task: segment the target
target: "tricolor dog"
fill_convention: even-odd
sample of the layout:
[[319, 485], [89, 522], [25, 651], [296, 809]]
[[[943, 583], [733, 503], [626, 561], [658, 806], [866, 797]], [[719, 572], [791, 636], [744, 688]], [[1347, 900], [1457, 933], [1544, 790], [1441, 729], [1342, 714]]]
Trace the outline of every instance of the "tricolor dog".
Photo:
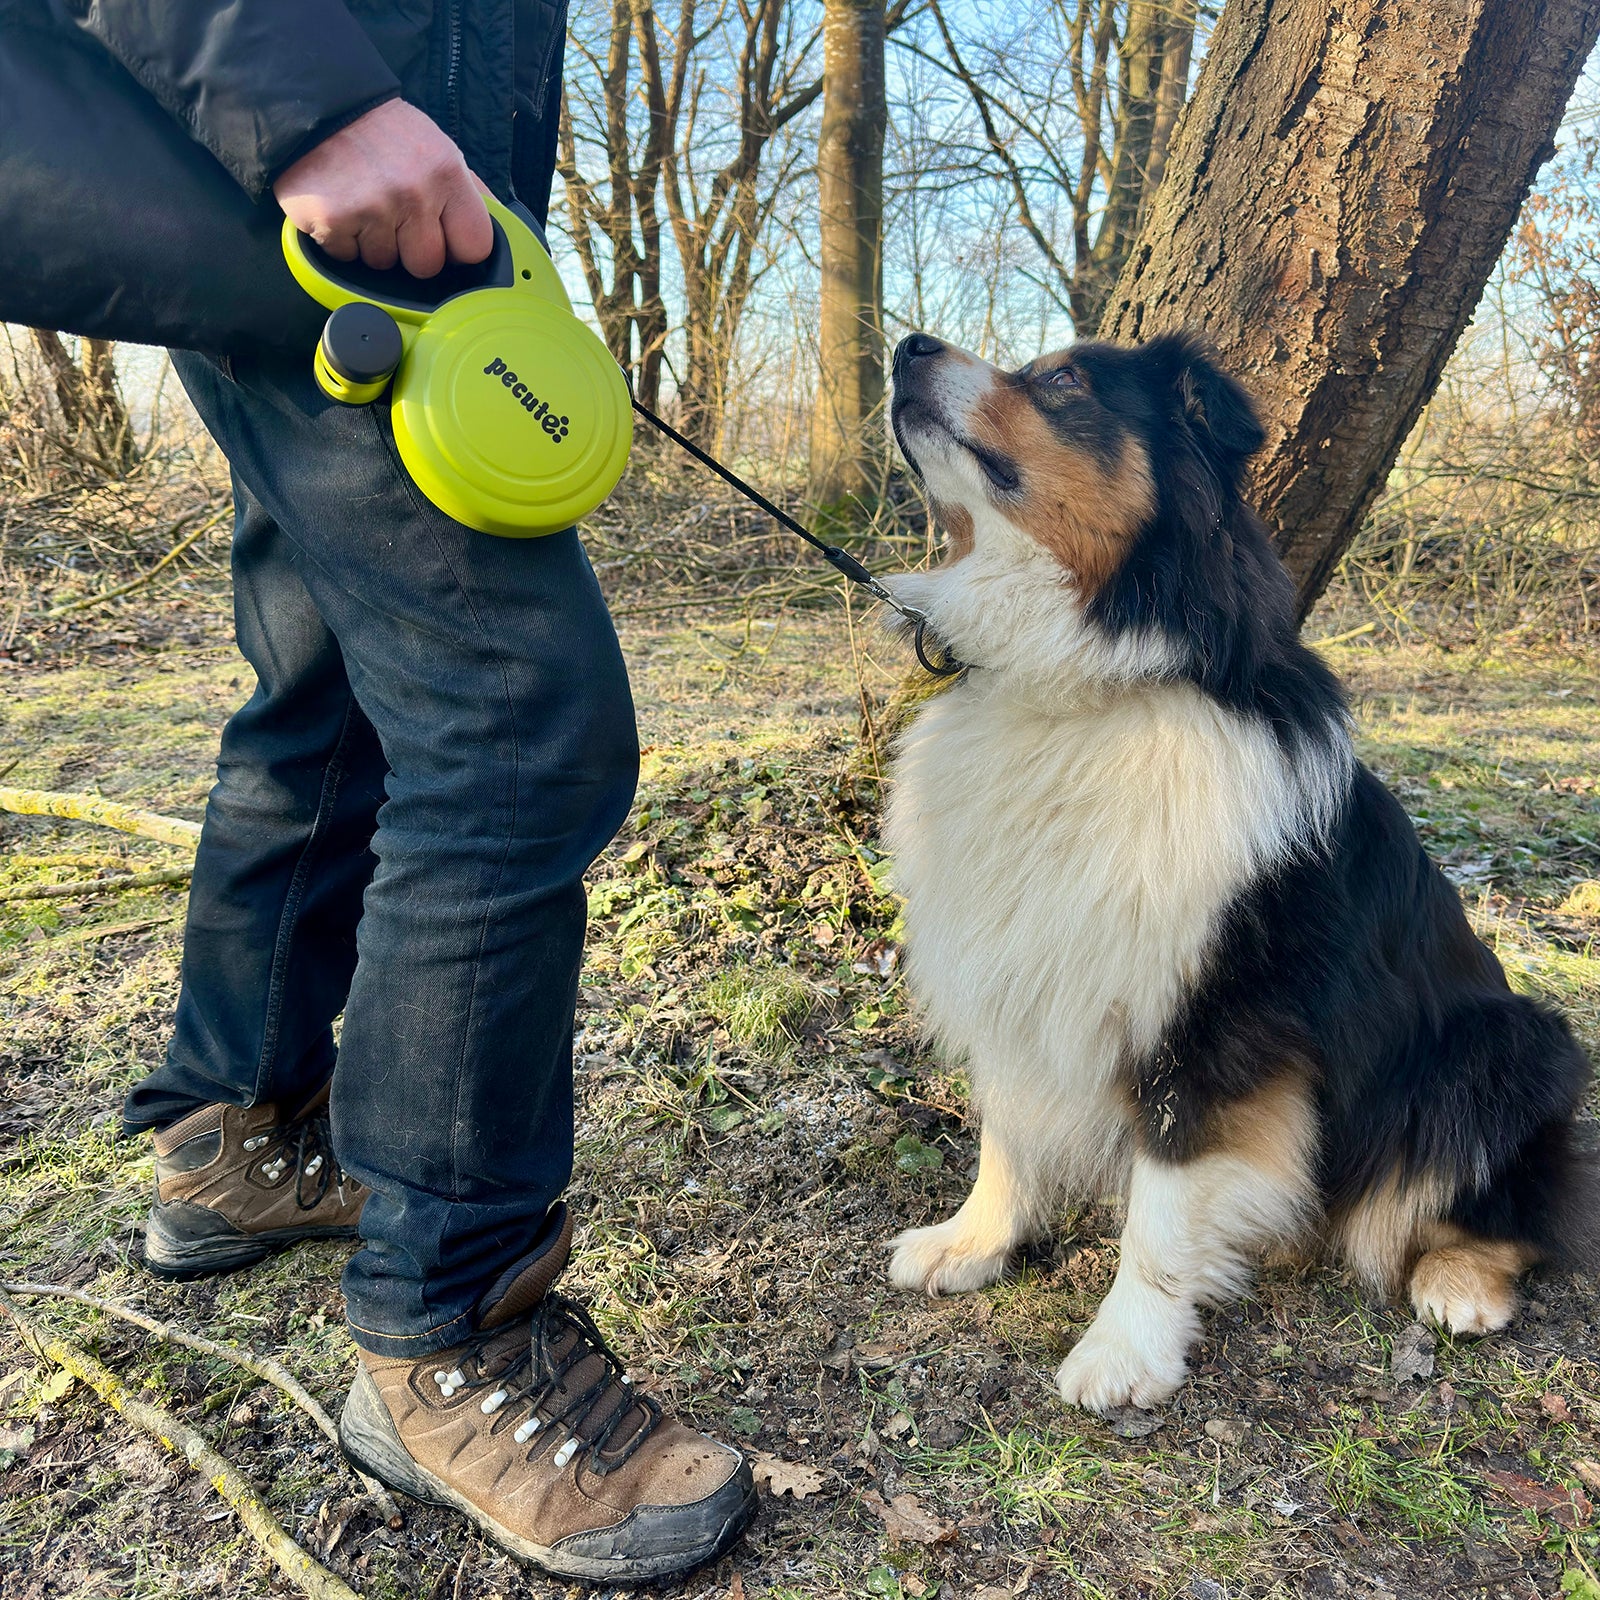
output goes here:
[[908, 980], [935, 1039], [966, 1064], [981, 1125], [981, 1163], [971, 1194], [952, 1218], [893, 1241], [892, 1282], [934, 1295], [990, 1285], [1064, 1197], [1120, 1192], [1128, 1204], [1115, 1285], [1058, 1373], [1065, 1399], [1094, 1410], [1162, 1402], [1181, 1385], [1203, 1306], [1238, 1294], [1263, 1247], [1323, 1238], [1376, 1294], [1407, 1292], [1418, 1313], [1459, 1334], [1488, 1333], [1514, 1316], [1516, 1279], [1537, 1260], [1594, 1260], [1593, 1165], [1574, 1126], [1591, 1067], [1559, 1015], [1512, 990], [1397, 802], [1354, 754], [1345, 702], [1333, 675], [1297, 638], [1292, 589], [1261, 522], [1240, 498], [1241, 471], [1264, 437], [1247, 394], [1188, 336], [1162, 336], [1136, 349], [1084, 343], [1008, 372], [919, 333], [894, 355], [893, 432], [949, 536], [943, 565], [895, 580], [897, 597], [927, 613], [941, 641], [973, 670], [922, 708], [899, 744], [885, 831], [907, 907]]

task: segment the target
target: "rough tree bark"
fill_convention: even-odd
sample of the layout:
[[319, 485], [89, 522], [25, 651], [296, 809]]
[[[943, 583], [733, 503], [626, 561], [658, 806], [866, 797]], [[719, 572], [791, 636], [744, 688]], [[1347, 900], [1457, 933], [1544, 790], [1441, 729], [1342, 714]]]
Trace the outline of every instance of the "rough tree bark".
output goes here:
[[1103, 337], [1132, 340], [1185, 324], [1202, 329], [1257, 396], [1269, 435], [1251, 487], [1298, 587], [1302, 617], [1322, 592], [1433, 389], [1509, 235], [1600, 27], [1598, 0], [1228, 0], [1170, 156], [1166, 176], [1100, 325]]
[[819, 380], [813, 408], [810, 456], [810, 498], [828, 506], [865, 492], [871, 479], [869, 434], [883, 400], [882, 272], [883, 152], [887, 120], [885, 81], [885, 7], [881, 0], [826, 0], [824, 28], [824, 106], [817, 160], [820, 195], [820, 253]]

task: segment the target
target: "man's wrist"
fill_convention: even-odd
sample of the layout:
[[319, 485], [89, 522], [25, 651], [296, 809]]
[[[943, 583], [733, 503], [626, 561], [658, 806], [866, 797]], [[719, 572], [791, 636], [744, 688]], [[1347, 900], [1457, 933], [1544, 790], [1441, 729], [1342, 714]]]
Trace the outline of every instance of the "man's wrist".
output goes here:
[[298, 162], [325, 141], [379, 107], [402, 97], [401, 91], [397, 88], [379, 94], [319, 124], [286, 158], [279, 161], [269, 176], [267, 186], [270, 192], [274, 190], [278, 180]]

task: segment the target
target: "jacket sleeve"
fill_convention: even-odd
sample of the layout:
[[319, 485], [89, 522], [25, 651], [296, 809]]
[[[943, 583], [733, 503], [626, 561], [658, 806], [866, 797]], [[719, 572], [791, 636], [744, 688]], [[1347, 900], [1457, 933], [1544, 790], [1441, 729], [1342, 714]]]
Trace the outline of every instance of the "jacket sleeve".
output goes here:
[[98, 39], [165, 109], [217, 158], [255, 200], [263, 197], [276, 177], [309, 149], [365, 112], [400, 94], [400, 82], [341, 0], [67, 0], [79, 26]]

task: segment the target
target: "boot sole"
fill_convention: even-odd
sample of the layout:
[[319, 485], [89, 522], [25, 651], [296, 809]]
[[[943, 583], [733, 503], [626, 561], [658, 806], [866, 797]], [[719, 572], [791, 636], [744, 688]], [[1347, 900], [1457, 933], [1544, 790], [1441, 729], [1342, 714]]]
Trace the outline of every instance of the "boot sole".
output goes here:
[[739, 1537], [758, 1509], [759, 1495], [754, 1486], [716, 1534], [700, 1548], [649, 1559], [587, 1557], [534, 1543], [512, 1532], [422, 1466], [406, 1451], [388, 1409], [364, 1368], [357, 1375], [341, 1415], [338, 1430], [341, 1449], [352, 1465], [392, 1490], [428, 1504], [456, 1510], [519, 1559], [554, 1577], [629, 1587], [683, 1575], [720, 1557]]
[[188, 1239], [167, 1227], [159, 1212], [154, 1212], [147, 1226], [145, 1240], [145, 1265], [152, 1274], [169, 1281], [182, 1281], [228, 1273], [256, 1264], [297, 1243], [315, 1239], [352, 1239], [358, 1236], [358, 1229], [324, 1227], [285, 1229], [258, 1234], [215, 1235]]

